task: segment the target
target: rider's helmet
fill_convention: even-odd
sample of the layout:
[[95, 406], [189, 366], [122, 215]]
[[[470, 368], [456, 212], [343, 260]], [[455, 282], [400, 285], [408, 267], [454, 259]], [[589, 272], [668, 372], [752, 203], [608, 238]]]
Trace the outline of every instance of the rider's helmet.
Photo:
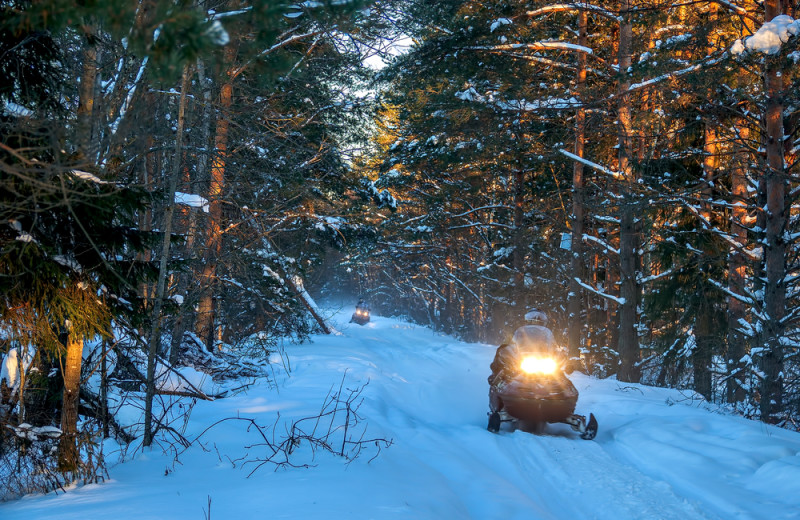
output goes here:
[[525, 315], [525, 319], [526, 323], [534, 325], [547, 326], [548, 320], [547, 315], [542, 311], [536, 308], [531, 308]]

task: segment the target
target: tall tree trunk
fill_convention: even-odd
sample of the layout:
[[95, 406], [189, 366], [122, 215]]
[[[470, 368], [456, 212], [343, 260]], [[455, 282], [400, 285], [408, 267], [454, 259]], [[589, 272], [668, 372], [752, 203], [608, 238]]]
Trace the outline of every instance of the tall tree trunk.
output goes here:
[[77, 432], [78, 412], [83, 344], [83, 339], [70, 332], [67, 336], [66, 343], [66, 353], [63, 366], [63, 391], [61, 425], [62, 435], [60, 441], [59, 466], [64, 471], [73, 471], [77, 469], [78, 463]]
[[[698, 279], [699, 286], [697, 295], [700, 299], [694, 322], [695, 346], [692, 357], [694, 389], [708, 400], [712, 399], [711, 367], [715, 344], [713, 340], [713, 317], [714, 307], [707, 290], [707, 286], [710, 282], [701, 275]], [[714, 121], [707, 119], [704, 124], [703, 163], [703, 175], [700, 205], [700, 213], [703, 221], [699, 227], [699, 236], [710, 235], [714, 226], [714, 214], [712, 203], [714, 192], [715, 179], [718, 173], [720, 164], [720, 146]], [[708, 252], [704, 252], [700, 266], [708, 266], [714, 261]]]
[[632, 39], [632, 27], [630, 9], [630, 0], [622, 0], [620, 11], [619, 45], [618, 52], [619, 77], [617, 110], [618, 116], [619, 171], [623, 178], [625, 192], [621, 204], [620, 227], [620, 297], [618, 350], [620, 358], [618, 377], [620, 381], [638, 382], [640, 378], [640, 370], [638, 365], [640, 354], [637, 330], [638, 284], [637, 275], [639, 240], [635, 218], [634, 188], [636, 180], [631, 162], [632, 151], [631, 146], [632, 126], [629, 69], [631, 65]]
[[703, 294], [698, 295], [702, 300], [696, 314], [694, 330], [696, 344], [692, 356], [694, 390], [702, 395], [708, 400], [712, 400], [712, 382], [710, 369], [714, 347], [713, 322], [712, 318], [713, 312], [712, 304], [708, 299], [708, 295]]
[[[762, 420], [770, 421], [773, 415], [782, 409], [783, 393], [782, 375], [784, 360], [782, 341], [785, 330], [783, 320], [785, 316], [786, 296], [785, 278], [786, 272], [786, 245], [784, 236], [787, 226], [787, 213], [785, 205], [786, 187], [786, 177], [784, 169], [783, 97], [784, 91], [784, 74], [778, 58], [766, 56], [765, 85], [766, 102], [765, 121], [765, 144], [767, 160], [764, 183], [766, 201], [764, 258], [766, 285], [764, 289], [764, 305], [763, 346], [765, 350], [760, 362], [764, 378], [762, 382], [760, 408]], [[765, 21], [770, 21], [784, 12], [781, 0], [766, 0], [765, 5]]]
[[513, 198], [514, 209], [513, 220], [514, 232], [513, 236], [514, 246], [514, 251], [512, 257], [512, 265], [514, 272], [514, 294], [513, 299], [517, 306], [528, 304], [523, 299], [525, 294], [524, 277], [524, 257], [525, 245], [523, 240], [524, 234], [523, 222], [524, 216], [524, 197], [525, 195], [524, 184], [525, 175], [523, 169], [519, 168], [513, 172], [513, 183], [514, 189]]
[[185, 116], [186, 94], [189, 84], [189, 65], [185, 64], [183, 70], [177, 124], [174, 161], [173, 170], [170, 177], [167, 195], [168, 199], [164, 213], [162, 248], [159, 260], [159, 268], [154, 305], [153, 304], [151, 332], [149, 339], [145, 405], [144, 430], [143, 446], [150, 446], [153, 438], [152, 419], [152, 406], [155, 393], [155, 377], [156, 355], [160, 351], [161, 311], [166, 289], [167, 269], [170, 252], [173, 218], [175, 206], [175, 194], [181, 169], [183, 132]]
[[79, 91], [79, 101], [77, 110], [78, 148], [84, 161], [88, 164], [92, 164], [96, 158], [92, 144], [92, 134], [94, 98], [97, 74], [97, 52], [95, 42], [95, 30], [91, 24], [86, 24], [85, 35], [86, 41], [82, 54], [82, 70]]
[[[583, 308], [583, 291], [578, 281], [584, 278], [585, 264], [583, 242], [585, 215], [584, 188], [584, 164], [576, 160], [573, 165], [573, 190], [571, 247], [569, 291], [568, 298], [568, 348], [570, 363], [573, 368], [579, 366], [581, 341], [584, 331], [581, 315]], [[581, 106], [577, 111], [575, 117], [575, 135], [574, 154], [580, 157], [584, 156], [586, 110]], [[582, 105], [585, 98], [583, 90], [585, 85], [587, 75], [586, 64], [586, 54], [581, 52], [578, 56], [578, 66], [576, 82], [576, 94]], [[587, 43], [587, 14], [585, 10], [580, 10], [578, 14], [578, 44], [585, 47]]]
[[[748, 218], [748, 205], [750, 198], [748, 191], [746, 172], [749, 154], [743, 150], [747, 145], [750, 133], [743, 118], [736, 123], [739, 139], [744, 141], [735, 155], [733, 168], [730, 178], [733, 208], [731, 214], [731, 234], [738, 245], [730, 249], [728, 272], [728, 291], [734, 295], [744, 295], [746, 284], [746, 259], [742, 250], [747, 244], [747, 231], [745, 224]], [[746, 316], [745, 303], [738, 298], [731, 295], [728, 299], [728, 323], [727, 340], [728, 348], [727, 357], [728, 377], [726, 387], [728, 402], [741, 402], [745, 399], [744, 384], [745, 366], [743, 360], [746, 353], [746, 337], [739, 331]]]
[[[160, 152], [156, 152], [156, 141], [152, 135], [148, 135], [144, 140], [146, 144], [146, 148], [144, 151], [144, 156], [140, 170], [140, 182], [144, 189], [152, 192], [155, 188], [155, 181], [158, 173], [161, 169], [160, 158]], [[139, 228], [143, 231], [148, 232], [153, 229], [153, 209], [149, 206], [140, 211], [138, 216]], [[144, 280], [139, 283], [139, 293], [146, 306], [149, 307], [151, 296], [150, 281]], [[152, 252], [149, 247], [143, 251], [136, 253], [137, 261], [149, 263], [152, 259]], [[151, 101], [148, 105], [148, 110], [152, 111], [153, 116], [155, 116], [154, 105], [155, 102], [151, 93], [148, 94]]]
[[200, 279], [201, 291], [195, 328], [197, 334], [209, 350], [213, 350], [214, 342], [215, 305], [214, 298], [218, 261], [222, 246], [222, 196], [225, 183], [225, 171], [227, 162], [229, 121], [233, 95], [233, 75], [235, 71], [236, 46], [232, 43], [227, 46], [224, 53], [224, 63], [227, 79], [221, 87], [214, 145], [214, 155], [211, 166], [211, 177], [208, 195], [209, 205], [209, 215], [207, 228], [203, 270]]
[[100, 392], [101, 420], [102, 424], [103, 438], [108, 438], [110, 434], [109, 431], [109, 420], [108, 399], [107, 395], [108, 383], [107, 358], [110, 351], [109, 340], [104, 340], [103, 343], [101, 363], [101, 385]]
[[[195, 181], [199, 184], [207, 182], [208, 160], [208, 150], [211, 132], [211, 90], [205, 74], [205, 64], [202, 59], [198, 59], [196, 65], [198, 82], [203, 93], [200, 109], [200, 120], [201, 134], [199, 149], [196, 155]], [[189, 288], [191, 277], [190, 273], [183, 272], [178, 275], [177, 294], [183, 297], [183, 301], [177, 314], [173, 327], [170, 352], [170, 363], [175, 364], [178, 360], [181, 345], [185, 331], [192, 326], [192, 316], [188, 313], [193, 312], [193, 299], [192, 292]], [[185, 234], [186, 238], [183, 251], [183, 258], [193, 258], [197, 233], [198, 209], [189, 207]], [[188, 173], [185, 180], [188, 187], [192, 187], [192, 180]], [[189, 192], [194, 193], [193, 189], [189, 188]]]

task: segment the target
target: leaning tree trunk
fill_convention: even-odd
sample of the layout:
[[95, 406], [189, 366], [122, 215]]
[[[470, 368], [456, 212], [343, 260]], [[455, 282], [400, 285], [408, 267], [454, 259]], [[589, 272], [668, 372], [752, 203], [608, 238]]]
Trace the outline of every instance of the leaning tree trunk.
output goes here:
[[144, 433], [143, 446], [150, 446], [153, 440], [152, 417], [152, 408], [155, 391], [155, 375], [156, 355], [160, 350], [161, 312], [166, 290], [167, 267], [169, 259], [175, 202], [175, 194], [179, 177], [182, 157], [182, 145], [185, 114], [186, 96], [189, 83], [189, 67], [187, 63], [183, 69], [178, 115], [173, 170], [170, 177], [167, 195], [168, 199], [164, 213], [162, 249], [159, 259], [159, 269], [154, 303], [152, 309], [152, 322], [148, 348], [146, 389], [145, 398]]

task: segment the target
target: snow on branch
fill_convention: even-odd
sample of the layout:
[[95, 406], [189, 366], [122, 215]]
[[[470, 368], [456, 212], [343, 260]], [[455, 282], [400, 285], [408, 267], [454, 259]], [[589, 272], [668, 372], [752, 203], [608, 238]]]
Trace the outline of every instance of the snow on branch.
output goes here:
[[261, 52], [260, 56], [265, 56], [275, 51], [276, 50], [291, 44], [298, 41], [320, 34], [320, 31], [314, 31], [306, 33], [300, 34], [296, 34], [281, 41], [275, 44]]
[[451, 226], [446, 229], [451, 230], [470, 228], [478, 228], [493, 227], [512, 230], [516, 228], [514, 226], [497, 222], [482, 223], [480, 222], [471, 222], [461, 225]]
[[587, 11], [616, 21], [620, 21], [623, 19], [612, 12], [602, 7], [586, 3], [564, 3], [546, 6], [532, 11], [527, 11], [525, 14], [526, 17], [535, 17], [556, 12], [573, 11]]
[[445, 272], [446, 276], [463, 287], [466, 291], [474, 297], [477, 302], [481, 302], [483, 300], [460, 279], [449, 272]]
[[85, 171], [79, 170], [71, 170], [70, 173], [79, 178], [86, 181], [98, 184], [110, 184], [107, 182], [102, 180], [93, 174]]
[[463, 213], [451, 216], [452, 218], [456, 218], [463, 217], [475, 212], [483, 210], [496, 209], [513, 209], [513, 207], [506, 205], [488, 205], [476, 208], [475, 208]]
[[601, 165], [590, 161], [573, 153], [569, 152], [564, 149], [558, 149], [558, 151], [569, 158], [581, 163], [594, 169], [611, 176], [617, 179], [621, 179], [622, 175], [618, 172], [609, 169]]
[[[299, 28], [299, 26], [296, 26], [286, 31], [278, 37], [279, 41], [270, 47], [258, 54], [257, 57], [264, 57], [274, 52], [275, 51], [299, 41], [322, 34], [324, 31], [318, 30], [300, 34], [295, 34], [291, 36], [286, 36]], [[232, 78], [236, 77], [246, 69], [253, 60], [249, 60], [234, 71], [230, 76]], [[328, 30], [332, 31], [336, 29], [335, 25]]]
[[679, 200], [685, 208], [691, 212], [699, 221], [704, 229], [714, 233], [730, 245], [732, 249], [740, 252], [746, 256], [751, 260], [755, 261], [759, 261], [761, 257], [760, 249], [754, 250], [748, 249], [731, 235], [713, 226], [709, 222], [696, 206], [681, 198]]
[[523, 49], [536, 51], [541, 50], [557, 49], [562, 50], [570, 50], [580, 52], [591, 55], [593, 54], [593, 49], [587, 47], [562, 41], [542, 41], [540, 42], [528, 43], [506, 44], [486, 46], [474, 46], [464, 48], [467, 50], [482, 50], [495, 52], [500, 51], [510, 51]]
[[663, 272], [656, 275], [647, 276], [639, 279], [638, 282], [641, 285], [653, 282], [671, 275], [676, 271], [672, 267]]
[[583, 106], [579, 100], [574, 97], [568, 99], [555, 97], [532, 101], [516, 100], [501, 101], [495, 99], [493, 94], [489, 94], [485, 96], [477, 92], [473, 86], [471, 86], [462, 92], [456, 92], [455, 97], [463, 101], [477, 102], [496, 107], [501, 110], [520, 112], [534, 112], [542, 110], [562, 110], [576, 108]]
[[[132, 102], [133, 97], [142, 79], [149, 60], [149, 56], [145, 56], [140, 65], [135, 78], [126, 95], [122, 104], [117, 113], [117, 117], [108, 124], [112, 135], [116, 134], [117, 131], [121, 122], [125, 117]], [[154, 37], [154, 42], [158, 39], [158, 33]]]
[[731, 48], [731, 53], [735, 55], [745, 54], [748, 51], [759, 52], [763, 54], [773, 55], [779, 53], [784, 43], [787, 43], [791, 37], [800, 34], [800, 20], [795, 20], [791, 17], [787, 15], [780, 15], [765, 23], [758, 29], [756, 33], [742, 41], [737, 39]]
[[648, 80], [639, 83], [633, 84], [629, 87], [628, 91], [649, 87], [666, 80], [678, 77], [700, 69], [705, 67], [714, 65], [722, 61], [721, 57], [704, 61], [695, 65], [675, 71], [669, 72]]
[[232, 11], [222, 12], [219, 13], [212, 9], [208, 10], [208, 19], [214, 19], [238, 15], [246, 13], [252, 11], [252, 5], [244, 8]]
[[753, 303], [752, 299], [742, 295], [733, 292], [719, 282], [713, 279], [709, 279], [709, 282], [720, 290], [728, 296], [745, 304], [750, 305]]
[[614, 253], [618, 255], [619, 254], [619, 250], [613, 247], [607, 242], [597, 237], [588, 234], [584, 234], [582, 238], [587, 242], [593, 242], [599, 245], [603, 248], [605, 252], [610, 252]]
[[714, 0], [714, 2], [740, 15], [749, 17], [747, 10], [743, 7], [735, 5], [730, 2], [726, 0]]
[[506, 102], [499, 101], [493, 104], [503, 110], [530, 112], [546, 109], [564, 110], [565, 109], [577, 108], [584, 105], [574, 97], [568, 99], [560, 98], [549, 98], [539, 101], [539, 100], [530, 102], [517, 100], [513, 100]]
[[615, 302], [622, 306], [625, 302], [625, 298], [619, 297], [614, 296], [603, 292], [588, 284], [583, 282], [578, 278], [576, 277], [572, 279], [585, 289], [601, 297]]
[[490, 32], [493, 32], [498, 28], [503, 25], [508, 25], [513, 23], [511, 19], [507, 18], [499, 18], [492, 23], [490, 28]]

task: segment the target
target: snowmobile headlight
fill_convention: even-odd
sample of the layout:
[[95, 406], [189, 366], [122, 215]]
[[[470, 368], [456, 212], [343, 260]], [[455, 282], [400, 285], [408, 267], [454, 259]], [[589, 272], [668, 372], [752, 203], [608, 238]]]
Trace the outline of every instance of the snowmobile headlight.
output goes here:
[[521, 368], [525, 373], [534, 374], [551, 374], [555, 372], [557, 368], [557, 363], [553, 358], [532, 356], [527, 356], [522, 361]]

